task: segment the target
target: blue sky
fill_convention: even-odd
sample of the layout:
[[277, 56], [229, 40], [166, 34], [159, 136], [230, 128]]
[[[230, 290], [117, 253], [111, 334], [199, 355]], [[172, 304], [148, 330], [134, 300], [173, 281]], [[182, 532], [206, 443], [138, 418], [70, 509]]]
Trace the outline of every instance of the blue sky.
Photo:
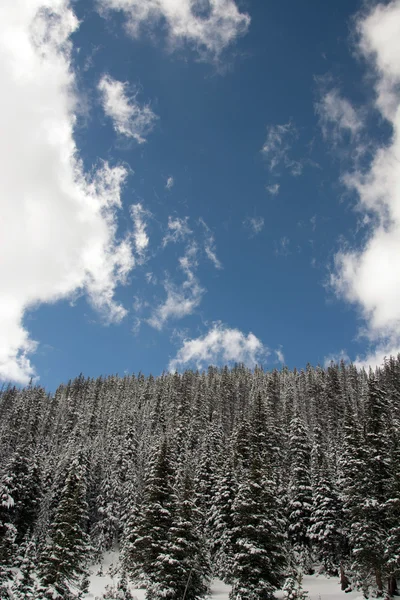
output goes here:
[[396, 259], [400, 246], [400, 142], [400, 2], [310, 2], [249, 0], [148, 0], [76, 0], [16, 0], [0, 10], [3, 95], [0, 104], [2, 130], [0, 188], [2, 202], [0, 321], [4, 334], [0, 349], [0, 379], [24, 383], [34, 376], [51, 389], [81, 372], [88, 376], [129, 372], [160, 373], [165, 369], [198, 368], [237, 362], [273, 368], [286, 364], [292, 369], [342, 358], [373, 367], [400, 348], [400, 275]]

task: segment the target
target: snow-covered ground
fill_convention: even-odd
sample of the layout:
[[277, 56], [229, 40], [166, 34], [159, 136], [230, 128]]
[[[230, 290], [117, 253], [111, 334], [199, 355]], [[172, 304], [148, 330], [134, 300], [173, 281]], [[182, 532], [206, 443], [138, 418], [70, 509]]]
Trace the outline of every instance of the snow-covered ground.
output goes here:
[[[305, 575], [303, 578], [303, 589], [307, 591], [309, 600], [364, 600], [361, 592], [352, 592], [344, 593], [340, 587], [340, 583], [338, 578], [329, 578], [323, 575], [313, 575], [309, 576]], [[90, 586], [89, 593], [83, 597], [90, 599], [101, 598], [107, 586], [116, 586], [118, 582], [117, 570], [119, 557], [117, 552], [110, 552], [105, 555], [102, 565], [102, 574], [98, 575], [99, 569], [99, 565], [91, 567]], [[228, 600], [231, 587], [218, 580], [213, 580], [211, 587], [211, 600]], [[130, 590], [133, 596], [138, 600], [145, 600], [145, 590], [136, 588], [130, 585]], [[278, 600], [283, 598], [283, 591], [278, 591], [276, 595]]]
[[364, 600], [363, 595], [358, 591], [348, 592], [346, 593], [341, 590], [339, 578], [329, 578], [323, 575], [304, 575], [302, 584], [304, 590], [308, 591], [308, 596], [310, 600]]

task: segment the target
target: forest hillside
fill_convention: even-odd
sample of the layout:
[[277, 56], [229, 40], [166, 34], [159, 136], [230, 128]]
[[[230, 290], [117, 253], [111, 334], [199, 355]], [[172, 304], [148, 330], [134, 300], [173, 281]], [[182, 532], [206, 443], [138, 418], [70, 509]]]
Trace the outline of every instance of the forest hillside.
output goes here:
[[216, 577], [231, 585], [232, 600], [269, 600], [282, 585], [287, 599], [301, 598], [301, 575], [319, 572], [339, 577], [343, 589], [361, 589], [365, 595], [395, 595], [400, 574], [400, 359], [391, 357], [379, 370], [368, 372], [343, 364], [301, 370], [250, 370], [239, 364], [232, 369], [211, 367], [205, 372], [168, 373], [157, 377], [138, 375], [92, 379], [81, 376], [49, 394], [41, 386], [3, 387], [0, 398], [0, 598], [81, 598], [87, 590], [89, 566], [113, 549], [120, 551], [120, 587], [103, 598], [129, 598], [127, 582], [136, 582], [147, 589], [148, 600], [196, 600], [207, 596], [211, 579]]

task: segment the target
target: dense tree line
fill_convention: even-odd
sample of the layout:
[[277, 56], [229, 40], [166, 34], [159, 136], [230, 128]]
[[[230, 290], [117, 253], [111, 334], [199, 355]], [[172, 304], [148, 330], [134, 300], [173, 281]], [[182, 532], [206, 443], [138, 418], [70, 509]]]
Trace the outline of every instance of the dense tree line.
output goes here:
[[303, 371], [248, 369], [243, 366], [179, 374], [164, 374], [159, 377], [132, 376], [89, 379], [82, 376], [58, 388], [53, 396], [34, 384], [22, 389], [5, 385], [0, 393], [0, 596], [6, 598], [77, 598], [87, 589], [87, 569], [90, 562], [99, 561], [104, 552], [117, 546], [121, 553], [121, 597], [130, 598], [125, 585], [128, 579], [144, 581], [150, 599], [195, 600], [206, 596], [211, 577], [219, 577], [231, 585], [234, 600], [269, 600], [285, 580], [288, 597], [293, 595], [297, 573], [318, 569], [341, 577], [342, 587], [359, 586], [367, 593], [396, 594], [396, 579], [400, 577], [400, 357], [388, 359], [382, 368], [369, 373], [344, 364], [313, 368], [309, 366]]

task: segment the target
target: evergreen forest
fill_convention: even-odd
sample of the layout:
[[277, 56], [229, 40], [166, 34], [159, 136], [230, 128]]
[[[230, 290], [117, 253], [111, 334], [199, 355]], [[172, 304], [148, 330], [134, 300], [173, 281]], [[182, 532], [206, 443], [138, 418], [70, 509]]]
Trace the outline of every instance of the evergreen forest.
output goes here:
[[137, 375], [86, 378], [82, 375], [50, 394], [40, 386], [32, 384], [22, 389], [5, 385], [0, 393], [0, 597], [18, 599], [81, 599], [87, 590], [89, 564], [99, 563], [107, 550], [118, 549], [120, 558], [120, 589], [115, 597], [130, 598], [126, 582], [137, 581], [146, 587], [148, 600], [196, 600], [207, 597], [210, 581], [216, 577], [231, 585], [231, 600], [270, 600], [284, 585], [290, 600], [302, 573], [322, 572], [339, 578], [343, 590], [358, 589], [366, 596], [395, 596], [400, 575], [400, 357], [387, 359], [381, 368], [368, 372], [342, 362], [325, 368], [308, 366], [304, 371], [251, 369], [239, 364], [231, 369], [210, 367], [206, 372], [165, 373], [158, 377]]

